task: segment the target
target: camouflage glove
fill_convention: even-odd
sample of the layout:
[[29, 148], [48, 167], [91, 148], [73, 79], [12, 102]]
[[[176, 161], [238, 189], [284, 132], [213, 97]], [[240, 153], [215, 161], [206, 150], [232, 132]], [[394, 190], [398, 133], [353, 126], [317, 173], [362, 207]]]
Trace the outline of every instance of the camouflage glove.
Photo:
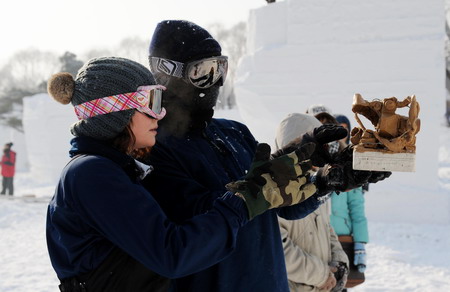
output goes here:
[[273, 154], [273, 157], [277, 157], [291, 152], [308, 143], [312, 143], [316, 146], [314, 151], [310, 158], [314, 166], [323, 166], [327, 163], [331, 163], [332, 159], [328, 151], [328, 143], [334, 141], [339, 140], [347, 136], [347, 130], [341, 126], [333, 124], [325, 124], [320, 126], [298, 138], [294, 140], [284, 147]]
[[332, 157], [333, 164], [329, 164], [319, 169], [319, 170], [315, 178], [315, 183], [319, 194], [325, 194], [334, 191], [347, 191], [364, 185], [368, 183], [375, 183], [389, 177], [392, 173], [391, 172], [377, 171], [354, 170], [352, 166], [353, 152], [353, 145], [349, 145], [340, 152]]
[[256, 151], [255, 156], [248, 172], [244, 179], [227, 184], [226, 188], [244, 199], [251, 219], [269, 209], [293, 205], [301, 202], [313, 195], [316, 191], [315, 185], [308, 183], [308, 171], [312, 168], [311, 163], [308, 159], [311, 154], [314, 150], [314, 144], [306, 144], [293, 152], [270, 160], [270, 146], [267, 144], [258, 144]]

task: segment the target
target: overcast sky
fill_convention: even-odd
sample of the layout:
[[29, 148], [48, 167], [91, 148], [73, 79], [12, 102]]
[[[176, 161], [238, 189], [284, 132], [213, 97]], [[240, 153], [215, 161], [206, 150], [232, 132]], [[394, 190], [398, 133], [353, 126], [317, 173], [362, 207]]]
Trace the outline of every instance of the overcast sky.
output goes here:
[[2, 63], [10, 57], [18, 50], [34, 48], [44, 51], [48, 50], [60, 53], [69, 51], [80, 54], [89, 49], [98, 48], [108, 48], [116, 45], [125, 37], [137, 36], [149, 40], [158, 21], [168, 19], [184, 19], [192, 21], [202, 26], [206, 26], [212, 23], [219, 22], [229, 27], [240, 21], [247, 21], [249, 10], [267, 5], [266, 0], [148, 0], [144, 1], [132, 0], [37, 0], [9, 0], [3, 2], [0, 11], [0, 28], [1, 32], [0, 63]]

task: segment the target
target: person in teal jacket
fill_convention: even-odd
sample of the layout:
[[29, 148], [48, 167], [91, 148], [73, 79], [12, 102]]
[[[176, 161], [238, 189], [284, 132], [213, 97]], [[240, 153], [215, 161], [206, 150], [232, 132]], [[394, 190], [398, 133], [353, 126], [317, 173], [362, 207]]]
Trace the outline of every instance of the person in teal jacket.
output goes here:
[[365, 215], [364, 197], [362, 187], [345, 192], [341, 192], [339, 195], [334, 192], [331, 196], [331, 214], [330, 216], [331, 224], [338, 236], [343, 235], [350, 235], [353, 237], [355, 254], [354, 261], [355, 266], [357, 266], [359, 272], [363, 273], [366, 267], [365, 252], [365, 245], [369, 240], [367, 219]]
[[[360, 187], [346, 192], [342, 192], [338, 194], [334, 193], [331, 196], [331, 214], [330, 216], [331, 224], [338, 236], [345, 235], [349, 235], [353, 237], [354, 245], [354, 264], [358, 269], [359, 272], [364, 273], [366, 268], [366, 258], [365, 245], [369, 240], [367, 219], [365, 215], [365, 203], [363, 189]], [[347, 117], [340, 115], [336, 115], [335, 117], [338, 123], [350, 131], [350, 123]], [[348, 143], [348, 139], [345, 138], [339, 142], [346, 145]]]

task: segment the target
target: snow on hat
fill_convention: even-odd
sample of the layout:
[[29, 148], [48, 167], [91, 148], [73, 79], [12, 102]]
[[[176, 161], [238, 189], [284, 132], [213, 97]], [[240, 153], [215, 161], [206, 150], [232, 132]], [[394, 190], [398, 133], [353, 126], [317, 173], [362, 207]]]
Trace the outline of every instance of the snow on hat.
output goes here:
[[278, 128], [276, 137], [275, 142], [277, 149], [283, 148], [290, 142], [296, 138], [312, 130], [317, 127], [321, 127], [321, 122], [311, 115], [299, 113], [290, 113], [287, 117], [282, 120]]
[[153, 34], [149, 49], [149, 56], [154, 57], [164, 58], [184, 63], [195, 60], [221, 55], [221, 47], [217, 41], [203, 28], [194, 23], [183, 20], [167, 20], [159, 22]]
[[[155, 81], [150, 71], [144, 66], [136, 62], [124, 58], [112, 57], [102, 57], [89, 60], [78, 72], [74, 81], [72, 74], [64, 72], [58, 73], [52, 76], [48, 83], [48, 92], [55, 100], [63, 104], [67, 104], [71, 103], [74, 106], [96, 99], [118, 94], [136, 91], [139, 86], [148, 85], [154, 85]], [[128, 110], [120, 111], [99, 115], [78, 121], [71, 126], [71, 133], [75, 136], [87, 136], [102, 140], [112, 139], [122, 132], [129, 123], [134, 112], [134, 108]]]

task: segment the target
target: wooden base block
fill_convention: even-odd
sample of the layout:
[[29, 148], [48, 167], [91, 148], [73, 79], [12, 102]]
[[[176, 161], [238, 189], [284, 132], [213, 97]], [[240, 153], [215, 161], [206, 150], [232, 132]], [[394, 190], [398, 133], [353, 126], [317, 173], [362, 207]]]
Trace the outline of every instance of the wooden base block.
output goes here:
[[354, 149], [353, 156], [353, 169], [358, 170], [383, 171], [413, 172], [415, 172], [415, 153], [387, 153], [370, 151], [364, 152], [359, 152]]

